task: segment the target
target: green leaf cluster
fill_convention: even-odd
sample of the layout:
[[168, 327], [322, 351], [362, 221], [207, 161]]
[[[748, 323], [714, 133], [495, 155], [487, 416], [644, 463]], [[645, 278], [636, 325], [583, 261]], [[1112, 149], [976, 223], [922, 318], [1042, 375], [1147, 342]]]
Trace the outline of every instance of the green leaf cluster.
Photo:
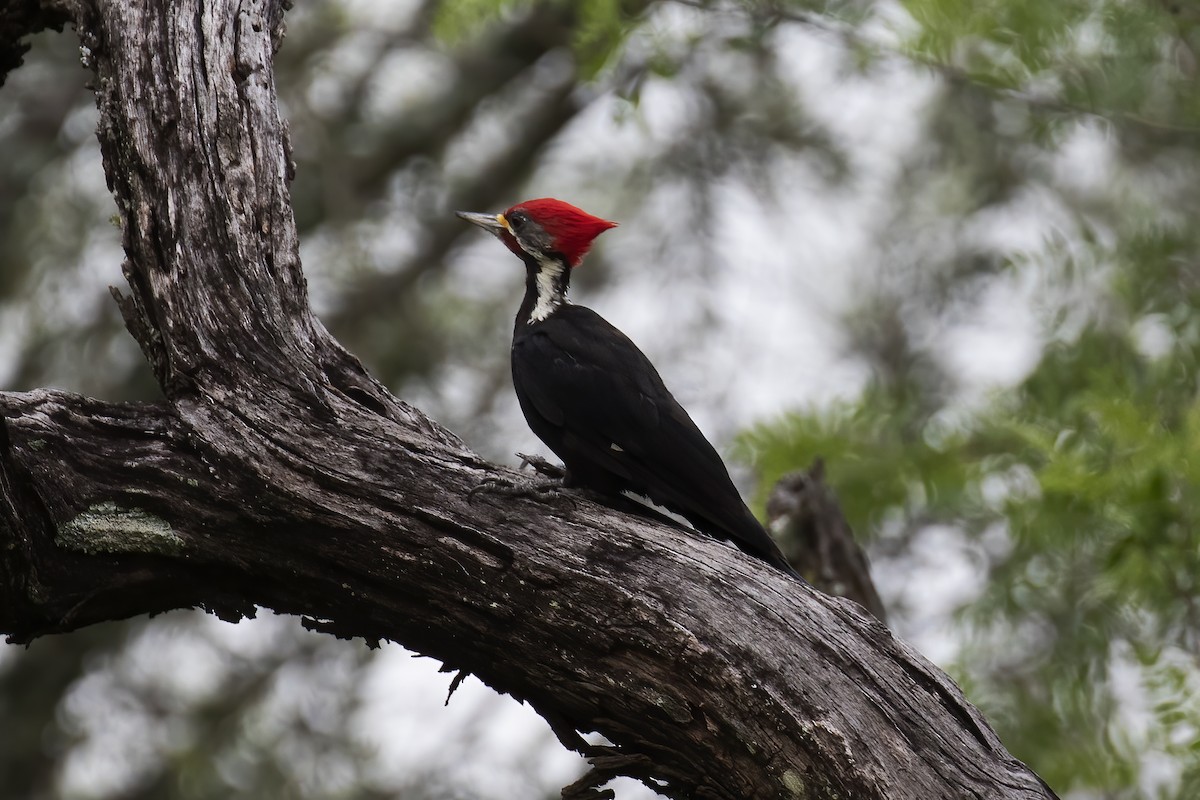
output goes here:
[[1123, 0], [984, 0], [904, 0], [903, 5], [920, 27], [907, 45], [913, 56], [944, 69], [959, 70], [976, 83], [1032, 95], [1051, 105], [1156, 125], [1163, 128], [1196, 131], [1200, 126], [1200, 101], [1195, 90], [1197, 50], [1200, 45], [1200, 8], [1190, 2], [1127, 2]]
[[566, 24], [572, 29], [572, 43], [582, 79], [593, 79], [617, 55], [639, 14], [651, 4], [645, 0], [553, 0], [537, 3], [532, 0], [458, 0], [439, 4], [433, 18], [432, 32], [441, 41], [453, 44], [466, 42], [493, 29], [497, 23], [505, 18], [524, 14], [541, 14], [547, 25]]

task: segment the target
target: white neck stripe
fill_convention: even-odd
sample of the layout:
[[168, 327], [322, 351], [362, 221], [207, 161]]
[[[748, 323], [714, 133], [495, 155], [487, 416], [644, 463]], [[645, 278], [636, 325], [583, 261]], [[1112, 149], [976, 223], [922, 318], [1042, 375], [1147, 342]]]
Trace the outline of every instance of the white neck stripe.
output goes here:
[[530, 323], [543, 321], [561, 305], [565, 302], [565, 298], [559, 288], [559, 280], [565, 267], [560, 261], [551, 257], [537, 257], [539, 267], [535, 277], [537, 296], [535, 304], [530, 316]]

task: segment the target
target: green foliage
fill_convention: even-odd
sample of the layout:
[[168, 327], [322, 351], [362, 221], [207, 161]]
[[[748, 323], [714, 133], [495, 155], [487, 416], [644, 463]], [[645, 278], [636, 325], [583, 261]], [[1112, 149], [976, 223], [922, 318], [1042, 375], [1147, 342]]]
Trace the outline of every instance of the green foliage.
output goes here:
[[909, 45], [913, 53], [935, 65], [962, 70], [975, 82], [1013, 91], [1028, 92], [1054, 105], [1171, 128], [1200, 129], [1200, 99], [1195, 88], [1196, 48], [1200, 43], [1197, 10], [1190, 3], [1130, 2], [1123, 0], [989, 0], [983, 3], [966, 0], [905, 0], [903, 4], [920, 26]]
[[[1038, 489], [1032, 496], [1009, 498], [999, 510], [1007, 524], [1013, 551], [994, 567], [985, 595], [968, 610], [968, 618], [984, 631], [1038, 618], [1049, 624], [1052, 632], [1028, 651], [1026, 664], [996, 672], [992, 704], [1009, 707], [1002, 717], [1014, 719], [1008, 735], [1027, 744], [1047, 779], [1060, 785], [1130, 788], [1136, 776], [1135, 753], [1110, 735], [1120, 718], [1112, 704], [1111, 672], [1136, 651], [1153, 668], [1166, 647], [1194, 648], [1200, 559], [1194, 533], [1200, 526], [1200, 474], [1193, 454], [1200, 451], [1200, 408], [1193, 391], [1177, 392], [1166, 359], [1151, 364], [1132, 350], [1127, 336], [1089, 330], [1074, 344], [1051, 347], [1039, 368], [1018, 391], [1015, 405], [995, 414], [986, 425], [992, 451], [1004, 453], [1029, 469]], [[1055, 720], [1042, 720], [1024, 713], [1043, 705], [1058, 711]], [[1200, 717], [1174, 721], [1160, 714], [1158, 725], [1196, 725]], [[960, 668], [972, 669], [974, 656], [968, 651]]]
[[[913, 44], [921, 51], [943, 62], [951, 62], [964, 55], [963, 50], [975, 50], [970, 59], [978, 66], [993, 70], [1007, 67], [1007, 57], [1013, 56], [1032, 74], [1048, 68], [1064, 55], [1064, 49], [1073, 30], [1091, 14], [1094, 3], [1089, 0], [1065, 0], [1048, 4], [1039, 0], [991, 0], [983, 2], [969, 2], [965, 0], [906, 0], [903, 5], [919, 24], [920, 31]], [[997, 49], [986, 47], [987, 43], [1002, 49], [1004, 58], [994, 59]]]
[[938, 430], [936, 423], [921, 421], [915, 408], [900, 393], [889, 393], [876, 385], [858, 401], [837, 403], [828, 408], [790, 415], [775, 423], [760, 425], [741, 438], [738, 452], [755, 464], [764, 491], [784, 475], [818, 454], [826, 460], [830, 480], [844, 497], [856, 499], [844, 508], [850, 526], [859, 531], [876, 531], [898, 518], [912, 519], [967, 505], [964, 495], [970, 485], [957, 456], [964, 445], [961, 434]]
[[[618, 52], [626, 37], [631, 31], [637, 15], [650, 4], [644, 0], [552, 0], [538, 4], [532, 0], [455, 0], [439, 4], [433, 20], [433, 33], [442, 41], [453, 44], [460, 43], [493, 29], [498, 21], [518, 14], [543, 12], [552, 8], [572, 30], [572, 43], [581, 77], [589, 80], [595, 78]], [[554, 17], [546, 15], [548, 25]]]
[[[906, 173], [912, 197], [891, 226], [900, 242], [936, 225], [958, 231], [1036, 185], [1071, 220], [1034, 252], [998, 250], [1008, 269], [995, 272], [956, 267], [970, 261], [970, 240], [960, 240], [949, 254], [930, 248], [887, 268], [846, 318], [851, 350], [871, 367], [874, 375], [860, 395], [825, 408], [801, 410], [743, 435], [741, 454], [759, 469], [765, 486], [819, 454], [856, 530], [882, 553], [901, 553], [930, 526], [956, 530], [985, 569], [986, 583], [956, 612], [959, 655], [953, 667], [969, 696], [982, 706], [1008, 746], [1062, 794], [1077, 789], [1120, 798], [1193, 798], [1200, 787], [1200, 496], [1200, 229], [1200, 85], [1197, 81], [1200, 10], [1195, 4], [1102, 0], [904, 0], [917, 26], [904, 51], [948, 80], [944, 104], [934, 109], [929, 157]], [[968, 314], [983, 285], [1020, 280], [1025, 275], [1045, 288], [1037, 299], [1043, 326], [1041, 359], [1022, 379], [981, 402], [962, 403], [943, 354], [953, 341], [918, 336], [934, 322]], [[1080, 183], [1031, 170], [1030, 163], [1056, 164], [1099, 117], [1108, 141], [1102, 178]]]
[[[1020, 386], [999, 396], [965, 426], [948, 427], [939, 414], [921, 415], [904, 393], [873, 386], [857, 401], [799, 414], [748, 433], [743, 440], [744, 451], [762, 471], [765, 484], [821, 454], [854, 527], [871, 539], [934, 524], [953, 525], [973, 539], [1004, 531], [1007, 544], [991, 564], [986, 589], [961, 612], [969, 639], [956, 668], [1012, 749], [1056, 788], [1085, 787], [1133, 792], [1137, 785], [1139, 759], [1152, 742], [1174, 742], [1173, 751], [1195, 772], [1198, 753], [1185, 743], [1200, 724], [1200, 708], [1178, 686], [1197, 682], [1196, 665], [1167, 664], [1167, 654], [1200, 654], [1200, 548], [1195, 537], [1200, 525], [1200, 403], [1195, 390], [1200, 377], [1191, 344], [1153, 359], [1138, 352], [1130, 333], [1094, 325], [1072, 340], [1049, 344], [1039, 365]], [[1151, 697], [1155, 734], [1138, 740], [1121, 735], [1124, 702], [1113, 683], [1115, 670], [1140, 672], [1134, 684]]]
[[493, 25], [504, 16], [518, 10], [525, 9], [533, 5], [533, 0], [454, 0], [438, 3], [433, 19], [432, 32], [440, 40], [451, 43], [464, 41]]

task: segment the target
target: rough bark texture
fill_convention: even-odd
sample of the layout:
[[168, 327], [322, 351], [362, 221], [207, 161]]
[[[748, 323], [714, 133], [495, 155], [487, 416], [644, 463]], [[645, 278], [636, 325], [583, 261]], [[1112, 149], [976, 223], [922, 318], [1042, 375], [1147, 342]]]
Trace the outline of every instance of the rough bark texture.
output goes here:
[[[596, 770], [568, 792], [582, 797], [613, 774], [633, 775], [678, 798], [1048, 798], [1054, 794], [1008, 752], [948, 678], [851, 603], [822, 595], [723, 545], [570, 495], [523, 499], [472, 491], [484, 478], [512, 479], [516, 474], [484, 463], [454, 436], [383, 390], [325, 331], [309, 310], [287, 190], [290, 169], [286, 130], [277, 113], [271, 63], [281, 33], [282, 7], [271, 0], [183, 0], [170, 4], [78, 0], [68, 6], [96, 79], [103, 159], [122, 217], [129, 295], [113, 292], [164, 389], [162, 404], [116, 405], [60, 392], [0, 393], [0, 628], [15, 642], [132, 615], [198, 605], [233, 620], [260, 605], [304, 616], [307, 624], [337, 635], [396, 640], [534, 705], [566, 744], [592, 757]], [[589, 747], [575, 731], [600, 731], [616, 746]]]

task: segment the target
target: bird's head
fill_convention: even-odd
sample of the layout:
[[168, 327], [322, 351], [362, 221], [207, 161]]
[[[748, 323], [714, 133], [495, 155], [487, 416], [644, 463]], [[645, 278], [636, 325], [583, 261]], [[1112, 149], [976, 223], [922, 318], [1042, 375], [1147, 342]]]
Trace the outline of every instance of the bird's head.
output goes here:
[[495, 234], [515, 254], [522, 257], [528, 256], [540, 262], [548, 258], [560, 257], [571, 268], [579, 265], [596, 236], [618, 224], [591, 215], [572, 205], [552, 198], [540, 198], [519, 203], [500, 214], [457, 212], [457, 216]]

